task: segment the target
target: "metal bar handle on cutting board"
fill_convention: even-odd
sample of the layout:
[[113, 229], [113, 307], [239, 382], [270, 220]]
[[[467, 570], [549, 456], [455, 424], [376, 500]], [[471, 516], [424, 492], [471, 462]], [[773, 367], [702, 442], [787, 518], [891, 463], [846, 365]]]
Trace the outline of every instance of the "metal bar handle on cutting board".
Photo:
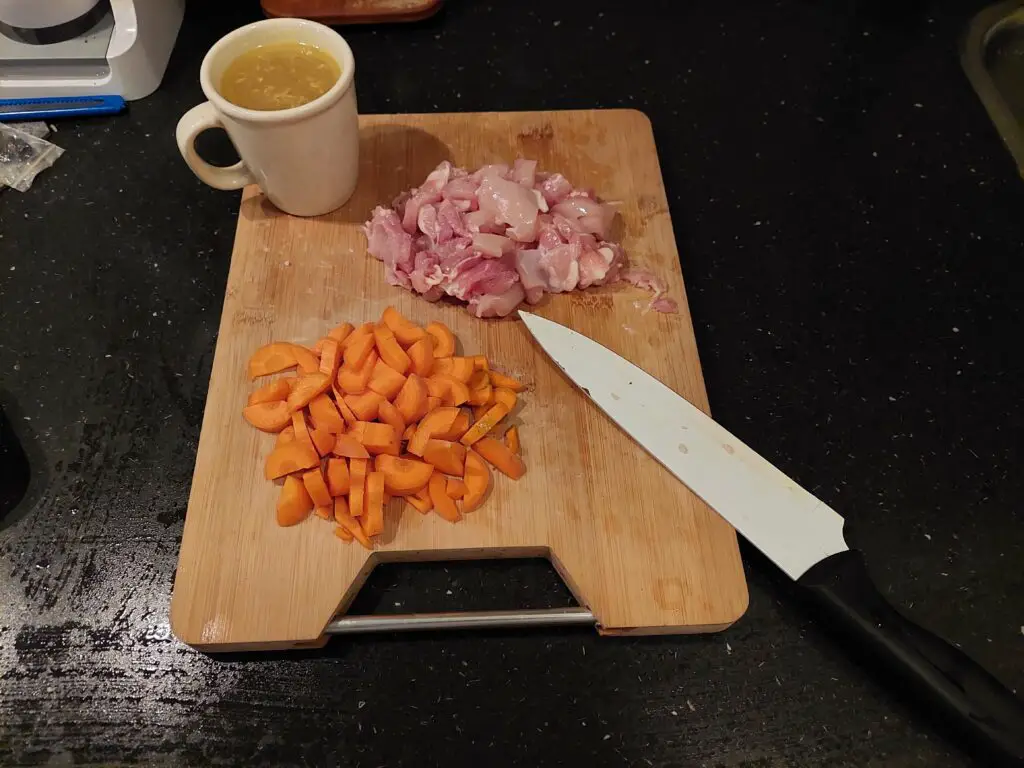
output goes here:
[[388, 615], [343, 616], [334, 619], [326, 627], [325, 634], [335, 635], [388, 632], [469, 629], [519, 628], [557, 626], [591, 626], [596, 623], [593, 614], [585, 608], [569, 608], [497, 611], [455, 612]]

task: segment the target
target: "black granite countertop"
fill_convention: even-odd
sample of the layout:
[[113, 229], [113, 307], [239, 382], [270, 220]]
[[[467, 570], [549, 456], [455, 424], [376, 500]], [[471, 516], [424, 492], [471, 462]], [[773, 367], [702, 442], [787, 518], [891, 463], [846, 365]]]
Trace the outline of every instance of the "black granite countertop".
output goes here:
[[[734, 627], [718, 635], [604, 640], [588, 629], [335, 639], [323, 651], [224, 657], [198, 654], [169, 635], [168, 606], [233, 237], [239, 196], [201, 186], [181, 161], [172, 136], [177, 117], [202, 99], [197, 74], [204, 51], [224, 32], [259, 15], [252, 3], [192, 4], [162, 88], [118, 117], [61, 123], [53, 140], [68, 151], [27, 193], [0, 194], [0, 399], [33, 462], [33, 481], [26, 502], [0, 521], [0, 764], [344, 765], [877, 766], [965, 766], [971, 758], [821, 629], [766, 560], [744, 547], [751, 607]], [[635, 107], [653, 120], [712, 409], [720, 421], [848, 517], [878, 585], [909, 615], [957, 643], [1015, 690], [1024, 688], [1024, 413], [1020, 340], [1024, 332], [1024, 184], [960, 69], [956, 41], [979, 2], [622, 3], [605, 0], [541, 3], [450, 0], [443, 14], [419, 25], [348, 29], [363, 112]], [[380, 612], [563, 605], [572, 599], [545, 562], [379, 568], [359, 599], [358, 610]]]

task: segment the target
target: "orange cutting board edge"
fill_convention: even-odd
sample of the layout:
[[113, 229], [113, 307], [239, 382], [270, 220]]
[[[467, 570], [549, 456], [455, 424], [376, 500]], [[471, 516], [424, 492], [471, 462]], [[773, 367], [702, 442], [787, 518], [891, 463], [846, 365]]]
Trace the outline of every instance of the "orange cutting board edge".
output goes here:
[[[711, 632], [727, 628], [745, 612], [748, 596], [734, 530], [582, 396], [549, 360], [517, 319], [479, 320], [453, 304], [428, 302], [385, 282], [382, 265], [367, 254], [361, 226], [374, 207], [417, 183], [443, 158], [468, 168], [525, 156], [618, 204], [614, 237], [622, 242], [632, 263], [663, 275], [680, 307], [678, 315], [644, 311], [650, 296], [624, 284], [547, 297], [534, 310], [597, 340], [644, 369], [706, 411], [708, 405], [651, 125], [645, 114], [628, 110], [361, 116], [360, 182], [352, 199], [338, 212], [312, 219], [291, 218], [272, 207], [255, 187], [243, 196], [171, 605], [171, 627], [180, 640], [207, 651], [297, 648], [323, 644], [326, 623], [348, 607], [373, 567], [379, 562], [548, 556], [580, 603], [595, 613], [600, 633], [614, 635]], [[254, 385], [246, 376], [246, 360], [259, 345], [278, 339], [312, 344], [337, 323], [375, 320], [389, 304], [420, 324], [439, 319], [454, 330], [465, 354], [482, 354], [530, 385], [511, 421], [519, 425], [527, 474], [517, 483], [497, 474], [489, 500], [457, 525], [417, 513], [398, 499], [390, 501], [386, 527], [373, 553], [335, 538], [330, 524], [314, 517], [293, 528], [278, 527], [274, 510], [279, 487], [263, 478], [263, 464], [274, 439], [245, 424], [240, 412]]]

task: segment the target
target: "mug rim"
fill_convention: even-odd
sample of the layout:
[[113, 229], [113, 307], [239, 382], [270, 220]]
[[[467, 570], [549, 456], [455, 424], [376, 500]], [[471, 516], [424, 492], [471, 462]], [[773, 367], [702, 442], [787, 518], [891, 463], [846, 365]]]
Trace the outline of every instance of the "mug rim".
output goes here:
[[[346, 40], [332, 28], [311, 20], [290, 18], [260, 20], [238, 28], [219, 39], [204, 56], [200, 71], [200, 84], [205, 96], [221, 113], [238, 120], [252, 122], [286, 122], [311, 116], [324, 110], [341, 98], [352, 86], [354, 79], [354, 56]], [[214, 58], [230, 43], [251, 33], [254, 28], [268, 27], [293, 28], [313, 28], [325, 31], [335, 38], [340, 45], [342, 59], [339, 63], [342, 71], [338, 79], [330, 89], [310, 102], [294, 107], [278, 110], [255, 110], [237, 106], [223, 97], [213, 83], [210, 74]]]

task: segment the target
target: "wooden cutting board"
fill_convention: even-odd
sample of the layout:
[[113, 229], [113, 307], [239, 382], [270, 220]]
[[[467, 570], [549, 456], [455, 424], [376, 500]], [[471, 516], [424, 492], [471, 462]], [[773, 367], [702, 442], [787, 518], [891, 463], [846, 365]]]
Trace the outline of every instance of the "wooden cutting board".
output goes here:
[[[418, 183], [444, 158], [467, 168], [526, 156], [621, 205], [615, 232], [633, 263], [651, 268], [666, 278], [680, 306], [679, 314], [644, 313], [649, 296], [625, 284], [548, 297], [535, 311], [591, 337], [636, 363], [706, 411], [707, 400], [650, 122], [636, 110], [362, 116], [360, 186], [345, 208], [317, 219], [292, 218], [274, 209], [254, 187], [243, 198], [171, 606], [171, 627], [180, 640], [208, 651], [305, 647], [322, 643], [325, 624], [348, 607], [372, 568], [379, 562], [548, 556], [582, 605], [593, 611], [604, 634], [694, 633], [725, 629], [745, 611], [747, 593], [734, 530], [687, 490], [576, 390], [536, 346], [518, 320], [478, 320], [454, 304], [431, 304], [385, 282], [382, 264], [366, 254], [362, 225], [377, 204]], [[385, 532], [373, 553], [337, 540], [330, 524], [314, 517], [293, 528], [277, 527], [274, 510], [278, 487], [263, 478], [262, 467], [274, 439], [251, 428], [239, 414], [254, 385], [246, 378], [246, 360], [258, 346], [276, 339], [312, 344], [338, 322], [376, 320], [389, 303], [420, 324], [439, 319], [455, 331], [465, 354], [482, 353], [531, 385], [517, 414], [528, 473], [517, 483], [496, 474], [495, 486], [486, 504], [456, 525], [415, 512], [397, 499], [390, 502]]]

